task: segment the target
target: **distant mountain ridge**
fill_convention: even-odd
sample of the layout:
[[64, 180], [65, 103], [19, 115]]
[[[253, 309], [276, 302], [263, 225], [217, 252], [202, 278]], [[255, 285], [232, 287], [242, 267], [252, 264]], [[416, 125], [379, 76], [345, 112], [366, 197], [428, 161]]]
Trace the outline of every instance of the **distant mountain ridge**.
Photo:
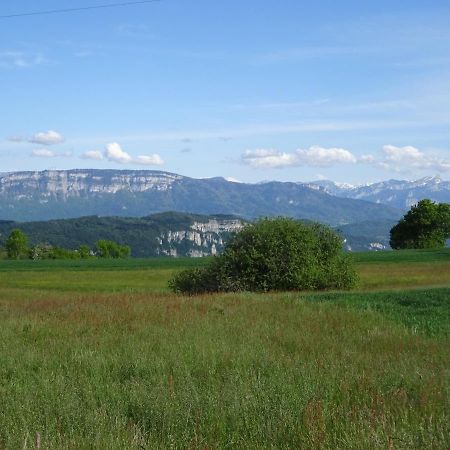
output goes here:
[[9, 220], [30, 221], [69, 218], [95, 215], [104, 216], [140, 217], [151, 214], [168, 211], [177, 211], [204, 215], [219, 214], [229, 214], [249, 219], [265, 216], [286, 216], [317, 221], [333, 225], [340, 225], [371, 220], [396, 220], [401, 216], [401, 212], [391, 207], [358, 199], [334, 197], [315, 186], [286, 182], [270, 182], [259, 184], [234, 183], [223, 178], [195, 179], [167, 172], [142, 170], [78, 170], [51, 170], [39, 172], [15, 172], [0, 175], [0, 219]]
[[328, 180], [323, 180], [306, 183], [304, 185], [341, 198], [347, 198], [365, 200], [380, 204], [388, 205], [403, 210], [407, 210], [421, 199], [428, 198], [437, 202], [441, 202], [450, 203], [450, 182], [442, 180], [438, 175], [434, 177], [426, 177], [415, 181], [397, 180], [391, 180], [360, 186], [354, 186], [336, 183]]

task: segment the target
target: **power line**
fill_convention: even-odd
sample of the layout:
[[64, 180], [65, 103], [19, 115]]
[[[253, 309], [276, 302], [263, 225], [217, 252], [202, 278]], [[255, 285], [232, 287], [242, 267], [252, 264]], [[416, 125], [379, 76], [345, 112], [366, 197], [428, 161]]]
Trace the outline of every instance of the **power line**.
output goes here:
[[153, 3], [163, 1], [161, 0], [141, 0], [139, 1], [132, 1], [115, 3], [92, 6], [73, 8], [64, 9], [46, 10], [37, 11], [25, 13], [20, 13], [5, 15], [0, 15], [0, 19], [6, 19], [22, 17], [30, 16], [45, 15], [65, 13], [98, 9], [104, 9], [109, 8], [130, 6], [134, 5], [143, 4]]

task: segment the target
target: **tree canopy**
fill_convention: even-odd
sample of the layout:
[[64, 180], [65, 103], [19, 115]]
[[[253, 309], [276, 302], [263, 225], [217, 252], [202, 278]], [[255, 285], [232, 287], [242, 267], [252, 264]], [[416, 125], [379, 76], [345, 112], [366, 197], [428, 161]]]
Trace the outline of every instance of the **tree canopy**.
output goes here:
[[7, 252], [8, 258], [13, 259], [18, 259], [27, 252], [28, 248], [28, 239], [26, 235], [19, 229], [13, 229], [10, 234], [6, 241], [5, 246]]
[[441, 248], [445, 246], [446, 239], [450, 238], [450, 205], [446, 203], [436, 203], [428, 199], [420, 200], [391, 230], [390, 235], [390, 244], [393, 249], [414, 249]]
[[97, 256], [101, 258], [106, 258], [119, 259], [126, 258], [130, 257], [131, 253], [130, 247], [125, 245], [121, 245], [113, 241], [107, 240], [100, 240], [96, 242], [95, 247]]
[[342, 251], [343, 239], [330, 228], [319, 224], [309, 224], [286, 218], [263, 219], [249, 225], [232, 237], [226, 246], [223, 254], [212, 259], [208, 267], [191, 269], [179, 273], [170, 281], [170, 287], [176, 292], [195, 294], [204, 292], [313, 290], [333, 288], [351, 288], [357, 279], [348, 256]]

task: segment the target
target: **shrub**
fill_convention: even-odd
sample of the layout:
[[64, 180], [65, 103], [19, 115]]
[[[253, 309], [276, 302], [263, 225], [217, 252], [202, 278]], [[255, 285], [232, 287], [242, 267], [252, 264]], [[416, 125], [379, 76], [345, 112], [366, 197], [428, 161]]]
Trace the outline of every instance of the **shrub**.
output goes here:
[[131, 254], [131, 250], [129, 246], [124, 246], [117, 243], [113, 241], [107, 240], [98, 240], [95, 245], [96, 251], [96, 255], [101, 258], [112, 258], [116, 259], [123, 258], [128, 258]]
[[48, 244], [38, 244], [29, 249], [29, 258], [33, 260], [56, 260], [79, 259], [80, 257], [78, 251], [76, 251], [59, 247], [54, 247]]
[[82, 259], [87, 259], [91, 257], [91, 249], [86, 245], [81, 245], [78, 250], [79, 257]]
[[286, 218], [264, 219], [247, 226], [233, 237], [226, 246], [223, 254], [214, 258], [209, 265], [204, 268], [189, 269], [178, 274], [170, 281], [170, 288], [176, 292], [194, 294], [205, 292], [263, 291], [314, 290], [351, 288], [356, 282], [356, 274], [347, 255], [342, 252], [342, 238], [330, 228], [319, 224], [308, 224]]

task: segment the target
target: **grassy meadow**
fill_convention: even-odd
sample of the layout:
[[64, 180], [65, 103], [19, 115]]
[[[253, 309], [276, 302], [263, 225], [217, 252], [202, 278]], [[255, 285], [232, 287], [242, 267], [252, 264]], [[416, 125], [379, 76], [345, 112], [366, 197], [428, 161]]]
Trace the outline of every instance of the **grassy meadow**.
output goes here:
[[172, 295], [167, 289], [167, 281], [175, 271], [193, 264], [204, 264], [206, 260], [52, 261], [0, 261], [0, 449], [32, 448], [71, 449], [235, 448], [368, 449], [450, 449], [450, 251], [429, 252], [417, 251], [358, 254], [353, 255], [360, 277], [359, 287], [352, 292], [239, 294], [187, 297]]

